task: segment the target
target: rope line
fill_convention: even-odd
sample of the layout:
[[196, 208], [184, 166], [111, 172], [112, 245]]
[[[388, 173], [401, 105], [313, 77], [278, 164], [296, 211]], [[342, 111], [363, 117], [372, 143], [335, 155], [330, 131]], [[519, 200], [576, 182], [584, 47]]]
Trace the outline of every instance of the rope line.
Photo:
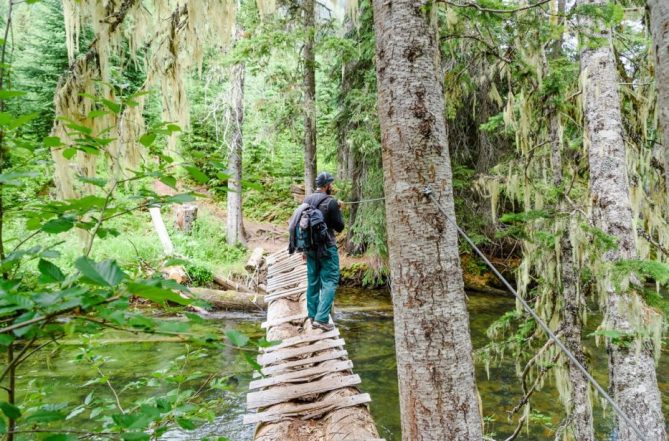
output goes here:
[[342, 204], [348, 205], [352, 204], [356, 204], [370, 202], [378, 201], [383, 200], [386, 198], [384, 197], [378, 197], [380, 198], [364, 199], [356, 201], [342, 201]]
[[456, 228], [460, 236], [462, 236], [483, 261], [504, 285], [516, 298], [533, 318], [569, 359], [584, 375], [602, 397], [611, 405], [614, 410], [628, 425], [636, 434], [641, 441], [648, 441], [634, 422], [624, 412], [613, 399], [591, 375], [583, 365], [578, 361], [574, 355], [554, 333], [525, 300], [516, 291], [507, 280], [487, 258], [473, 242], [469, 237], [447, 213], [445, 209], [438, 201], [432, 191], [431, 187], [428, 186], [423, 189], [423, 194], [429, 198], [437, 207], [445, 218]]

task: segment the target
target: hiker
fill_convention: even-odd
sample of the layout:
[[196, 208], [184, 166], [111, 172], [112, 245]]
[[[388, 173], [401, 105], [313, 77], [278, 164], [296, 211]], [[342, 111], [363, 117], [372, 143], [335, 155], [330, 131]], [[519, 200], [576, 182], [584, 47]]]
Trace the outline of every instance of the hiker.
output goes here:
[[[314, 327], [328, 331], [334, 329], [334, 325], [329, 323], [329, 316], [339, 280], [339, 258], [335, 238], [335, 232], [342, 232], [344, 225], [341, 210], [341, 203], [331, 196], [334, 178], [328, 172], [321, 172], [316, 179], [316, 191], [305, 199], [302, 205], [296, 209], [290, 223], [290, 239], [289, 252], [301, 251], [307, 263], [308, 286], [306, 295], [307, 301], [308, 317]], [[302, 239], [301, 230], [309, 233]]]

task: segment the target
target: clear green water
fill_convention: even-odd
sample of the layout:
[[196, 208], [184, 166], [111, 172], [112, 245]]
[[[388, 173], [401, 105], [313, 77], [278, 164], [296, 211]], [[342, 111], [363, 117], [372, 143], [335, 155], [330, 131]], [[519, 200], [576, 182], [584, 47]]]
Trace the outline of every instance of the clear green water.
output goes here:
[[[382, 437], [389, 441], [401, 440], [392, 315], [389, 294], [384, 291], [344, 289], [337, 294], [335, 317], [356, 370], [363, 380], [361, 389], [372, 394], [371, 409]], [[199, 440], [206, 436], [226, 436], [231, 440], [252, 440], [253, 427], [241, 424], [248, 383], [251, 377], [250, 366], [231, 350], [210, 352], [207, 357], [194, 362], [189, 370], [205, 373], [230, 374], [234, 376], [229, 390], [215, 393], [225, 398], [226, 405], [214, 422], [204, 425], [194, 432], [170, 431], [161, 439], [170, 440]], [[65, 346], [57, 353], [40, 355], [21, 370], [19, 381], [22, 394], [39, 389], [46, 393], [56, 393], [60, 401], [74, 405], [81, 403], [90, 391], [103, 395], [109, 392], [103, 385], [75, 387], [96, 376], [86, 365], [70, 362], [77, 348]], [[110, 379], [117, 389], [130, 385], [140, 377], [165, 368], [176, 358], [186, 352], [185, 344], [170, 342], [149, 342], [99, 346], [96, 353], [110, 358], [105, 370], [113, 374]], [[489, 379], [483, 366], [477, 366], [477, 379], [487, 423], [486, 432], [493, 433], [496, 439], [505, 439], [516, 426], [508, 422], [506, 412], [515, 406], [522, 394], [512, 361], [508, 360], [500, 367], [490, 369]], [[533, 419], [528, 430], [519, 435], [518, 440], [552, 440], [553, 431], [562, 418], [562, 407], [552, 384], [548, 382], [533, 398], [534, 409], [541, 414]], [[475, 348], [483, 347], [488, 342], [484, 331], [501, 314], [515, 307], [512, 298], [473, 293], [468, 296], [472, 336]], [[211, 329], [219, 332], [228, 328], [237, 328], [251, 335], [262, 336], [259, 324], [263, 319], [262, 315], [232, 313], [221, 316], [210, 322]], [[665, 399], [665, 414], [669, 415], [669, 404], [666, 399], [669, 395], [669, 355], [664, 352], [657, 374]], [[606, 357], [603, 350], [592, 347], [590, 362], [599, 381], [606, 385]], [[610, 436], [610, 420], [596, 407], [596, 423], [599, 440], [608, 440]], [[129, 388], [120, 392], [122, 402], [131, 403], [147, 393], [147, 389]], [[79, 427], [86, 427], [84, 414], [71, 421]], [[166, 391], [158, 387], [149, 390], [158, 396]], [[128, 337], [111, 332], [106, 338]]]

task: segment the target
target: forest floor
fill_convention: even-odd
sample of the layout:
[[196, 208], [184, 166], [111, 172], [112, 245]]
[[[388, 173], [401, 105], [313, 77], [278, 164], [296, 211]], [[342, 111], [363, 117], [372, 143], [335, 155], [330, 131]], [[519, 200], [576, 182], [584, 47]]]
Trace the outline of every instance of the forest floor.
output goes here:
[[[340, 260], [342, 283], [347, 285], [372, 287], [386, 285], [385, 263], [380, 258], [368, 255], [353, 256], [341, 251]], [[244, 228], [249, 252], [257, 247], [261, 247], [267, 252], [272, 253], [280, 251], [286, 248], [288, 243], [288, 235], [287, 220], [277, 219], [271, 222], [244, 217]], [[467, 289], [495, 294], [505, 294], [495, 276], [485, 268], [470, 254], [462, 254], [461, 258], [464, 282]], [[197, 189], [199, 193], [208, 196], [197, 199], [194, 203], [198, 208], [200, 214], [210, 214], [224, 225], [227, 218], [227, 212], [224, 206], [224, 202], [219, 202], [205, 186]], [[492, 262], [501, 269], [504, 274], [511, 278], [519, 262], [514, 259], [496, 259], [491, 257]], [[155, 191], [162, 195], [174, 195], [177, 191], [157, 181], [154, 185]], [[340, 238], [345, 236], [341, 233]]]

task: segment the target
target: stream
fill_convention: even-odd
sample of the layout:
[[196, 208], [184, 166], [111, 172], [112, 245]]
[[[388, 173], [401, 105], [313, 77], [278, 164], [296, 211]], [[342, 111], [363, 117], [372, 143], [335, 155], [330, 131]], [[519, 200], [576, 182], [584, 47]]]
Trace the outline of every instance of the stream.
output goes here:
[[[381, 436], [388, 441], [400, 441], [401, 437], [391, 301], [388, 291], [340, 288], [335, 304], [335, 318], [354, 366], [354, 372], [362, 377], [361, 390], [372, 395], [371, 409]], [[224, 436], [233, 441], [252, 441], [254, 427], [242, 425], [242, 416], [245, 412], [245, 396], [251, 376], [251, 367], [235, 350], [230, 350], [210, 351], [189, 363], [188, 373], [199, 372], [203, 375], [222, 374], [230, 375], [227, 388], [214, 392], [227, 403], [212, 423], [206, 423], [194, 431], [171, 430], [160, 438], [164, 440], [200, 440], [205, 437]], [[167, 368], [187, 352], [186, 344], [178, 342], [162, 341], [137, 343], [116, 330], [104, 335], [105, 341], [96, 347], [95, 354], [106, 358], [103, 368], [124, 402], [132, 403], [134, 399], [146, 396], [146, 387], [135, 383], [138, 378]], [[54, 354], [41, 353], [25, 364], [18, 373], [19, 399], [34, 393], [56, 394], [61, 402], [75, 405], [83, 402], [89, 394], [110, 394], [106, 386], [98, 383], [74, 388], [97, 377], [90, 364], [73, 361], [79, 349], [74, 344]], [[509, 355], [499, 367], [490, 366], [489, 375], [483, 365], [477, 364], [477, 384], [482, 398], [486, 434], [502, 441], [513, 432], [516, 424], [508, 421], [507, 412], [515, 406], [522, 395], [513, 360]], [[564, 414], [555, 388], [553, 375], [549, 374], [543, 389], [536, 392], [532, 399], [533, 408], [529, 424], [519, 435], [518, 440], [551, 440]], [[469, 309], [473, 344], [476, 349], [488, 343], [486, 329], [494, 320], [515, 307], [514, 298], [469, 292]], [[254, 337], [264, 335], [259, 326], [265, 314], [241, 313], [221, 313], [205, 324], [210, 332], [221, 332], [226, 329], [235, 328]], [[590, 365], [596, 378], [605, 386], [607, 381], [606, 355], [603, 348], [596, 348], [592, 336], [585, 342], [591, 350]], [[595, 398], [595, 419], [598, 441], [611, 440], [611, 413], [602, 409], [599, 399]], [[663, 351], [658, 370], [658, 378], [664, 399], [664, 413], [669, 417], [669, 353]], [[86, 425], [86, 411], [70, 420], [82, 428]], [[167, 391], [164, 387], [153, 385], [152, 393], [158, 395]]]

